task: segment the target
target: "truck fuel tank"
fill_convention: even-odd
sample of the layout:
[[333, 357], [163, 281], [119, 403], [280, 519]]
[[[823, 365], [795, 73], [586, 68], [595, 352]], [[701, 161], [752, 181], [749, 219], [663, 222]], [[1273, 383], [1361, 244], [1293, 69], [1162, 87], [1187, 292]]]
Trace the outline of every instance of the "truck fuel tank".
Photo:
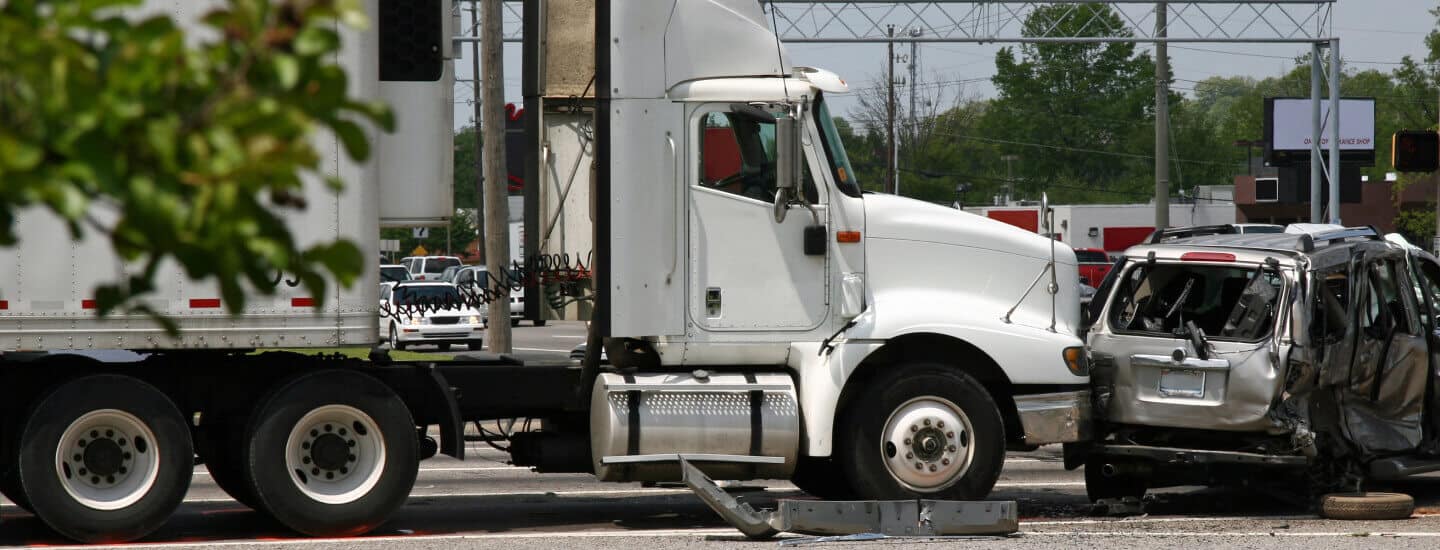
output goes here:
[[798, 403], [794, 380], [786, 373], [720, 373], [698, 370], [688, 373], [600, 374], [592, 391], [590, 428], [592, 457], [597, 477], [604, 481], [681, 481], [680, 456], [702, 469], [709, 476], [720, 479], [789, 479], [798, 455], [800, 428]]

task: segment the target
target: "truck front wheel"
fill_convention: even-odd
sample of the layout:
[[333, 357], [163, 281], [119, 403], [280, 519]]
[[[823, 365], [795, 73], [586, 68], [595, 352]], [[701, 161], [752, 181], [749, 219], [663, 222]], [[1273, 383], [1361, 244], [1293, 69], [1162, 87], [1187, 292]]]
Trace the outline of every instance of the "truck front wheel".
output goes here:
[[418, 446], [413, 419], [402, 400], [384, 384], [367, 375], [353, 371], [327, 370], [302, 375], [271, 392], [257, 408], [249, 429], [245, 464], [248, 479], [262, 509], [293, 530], [315, 536], [346, 536], [367, 533], [379, 525], [407, 499], [418, 472]]
[[844, 412], [836, 438], [842, 465], [857, 492], [869, 499], [941, 498], [946, 499], [979, 499], [989, 494], [999, 475], [1005, 456], [1004, 426], [998, 408], [985, 388], [969, 374], [938, 364], [898, 365], [869, 384]]
[[182, 502], [192, 476], [194, 455], [187, 422], [169, 399], [153, 386], [125, 375], [89, 375], [63, 384], [41, 400], [24, 422], [18, 465], [18, 479], [34, 513], [49, 526], [66, 537], [83, 542], [128, 541], [145, 536], [161, 526]]

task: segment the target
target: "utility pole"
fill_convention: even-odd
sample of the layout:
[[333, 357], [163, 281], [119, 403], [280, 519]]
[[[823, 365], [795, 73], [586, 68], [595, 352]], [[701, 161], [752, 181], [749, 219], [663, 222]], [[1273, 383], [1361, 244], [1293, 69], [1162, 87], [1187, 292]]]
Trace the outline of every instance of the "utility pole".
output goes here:
[[[909, 137], [911, 141], [909, 153], [910, 165], [914, 167], [914, 150], [918, 135], [917, 98], [918, 42], [911, 40], [910, 45], [909, 70]], [[915, 38], [921, 36], [924, 32], [919, 28], [911, 28], [908, 33], [910, 37]]]
[[484, 114], [482, 121], [484, 157], [483, 162], [486, 192], [483, 196], [485, 227], [486, 264], [490, 279], [504, 281], [508, 285], [489, 284], [496, 297], [489, 305], [488, 349], [494, 353], [507, 354], [512, 352], [510, 316], [509, 284], [513, 283], [508, 276], [510, 260], [508, 236], [508, 204], [505, 159], [505, 114], [503, 100], [503, 85], [502, 0], [483, 0], [481, 51], [484, 72], [482, 105]]
[[890, 24], [887, 28], [887, 35], [892, 39], [887, 44], [887, 85], [888, 89], [887, 104], [887, 178], [886, 183], [887, 191], [892, 194], [898, 194], [898, 165], [895, 153], [896, 149], [895, 128], [895, 107], [896, 99], [894, 85], [894, 26]]
[[1310, 223], [1323, 223], [1322, 212], [1322, 179], [1323, 170], [1322, 165], [1323, 159], [1320, 147], [1322, 141], [1321, 81], [1323, 74], [1323, 69], [1321, 63], [1322, 49], [1319, 43], [1314, 43], [1312, 47], [1311, 70], [1311, 100], [1312, 122], [1310, 157], [1311, 176], [1310, 189]]
[[[481, 107], [482, 92], [480, 88], [480, 45], [478, 40], [472, 42], [472, 80], [473, 92], [472, 97], [474, 142], [475, 146], [474, 163], [475, 181], [474, 185], [477, 204], [475, 203], [477, 236], [479, 240], [477, 251], [482, 262], [486, 260], [484, 203], [483, 204], [485, 175], [483, 170], [482, 161], [484, 154], [482, 146], [480, 123], [482, 118]], [[471, 1], [472, 24], [472, 36], [478, 38], [480, 30], [479, 2]]]
[[[1169, 227], [1169, 152], [1168, 148], [1169, 124], [1168, 93], [1169, 64], [1168, 59], [1168, 44], [1162, 40], [1157, 40], [1155, 48], [1156, 57], [1155, 92], [1155, 197], [1155, 226], [1157, 230]], [[1166, 2], [1158, 2], [1156, 6], [1155, 25], [1155, 38], [1164, 39], [1167, 35], [1168, 8]]]

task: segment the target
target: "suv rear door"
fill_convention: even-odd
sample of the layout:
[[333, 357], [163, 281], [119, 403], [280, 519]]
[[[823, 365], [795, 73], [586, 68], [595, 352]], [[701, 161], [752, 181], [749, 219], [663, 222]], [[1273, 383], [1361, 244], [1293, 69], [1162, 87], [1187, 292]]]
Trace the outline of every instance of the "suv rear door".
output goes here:
[[1418, 302], [1413, 291], [1414, 285], [1403, 254], [1390, 253], [1363, 257], [1352, 272], [1356, 274], [1351, 318], [1356, 327], [1353, 359], [1349, 362], [1342, 407], [1349, 439], [1368, 454], [1380, 454], [1410, 451], [1420, 445], [1429, 361], [1425, 328], [1419, 315], [1423, 304]]
[[[1186, 428], [1229, 430], [1263, 430], [1271, 425], [1266, 415], [1281, 386], [1270, 356], [1277, 320], [1289, 298], [1289, 270], [1261, 264], [1235, 262], [1232, 253], [1186, 253], [1183, 261], [1129, 261], [1117, 278], [1089, 340], [1095, 364], [1097, 393], [1109, 396], [1106, 416], [1111, 422]], [[1281, 348], [1281, 361], [1285, 360], [1289, 348]]]

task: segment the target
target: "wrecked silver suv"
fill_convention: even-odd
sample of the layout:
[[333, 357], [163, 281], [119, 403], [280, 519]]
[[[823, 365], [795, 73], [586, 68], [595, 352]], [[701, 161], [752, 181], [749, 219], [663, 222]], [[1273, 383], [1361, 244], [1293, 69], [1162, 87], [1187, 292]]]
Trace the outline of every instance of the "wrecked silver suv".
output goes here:
[[1428, 253], [1384, 240], [1373, 228], [1353, 228], [1313, 234], [1238, 234], [1231, 225], [1165, 230], [1129, 250], [1117, 262], [1086, 313], [1098, 436], [1094, 443], [1069, 445], [1066, 450], [1067, 467], [1085, 466], [1087, 491], [1092, 499], [1142, 496], [1149, 487], [1268, 482], [1309, 491], [1353, 490], [1366, 479], [1387, 479], [1440, 469], [1440, 379], [1434, 314], [1440, 294], [1440, 266]]

